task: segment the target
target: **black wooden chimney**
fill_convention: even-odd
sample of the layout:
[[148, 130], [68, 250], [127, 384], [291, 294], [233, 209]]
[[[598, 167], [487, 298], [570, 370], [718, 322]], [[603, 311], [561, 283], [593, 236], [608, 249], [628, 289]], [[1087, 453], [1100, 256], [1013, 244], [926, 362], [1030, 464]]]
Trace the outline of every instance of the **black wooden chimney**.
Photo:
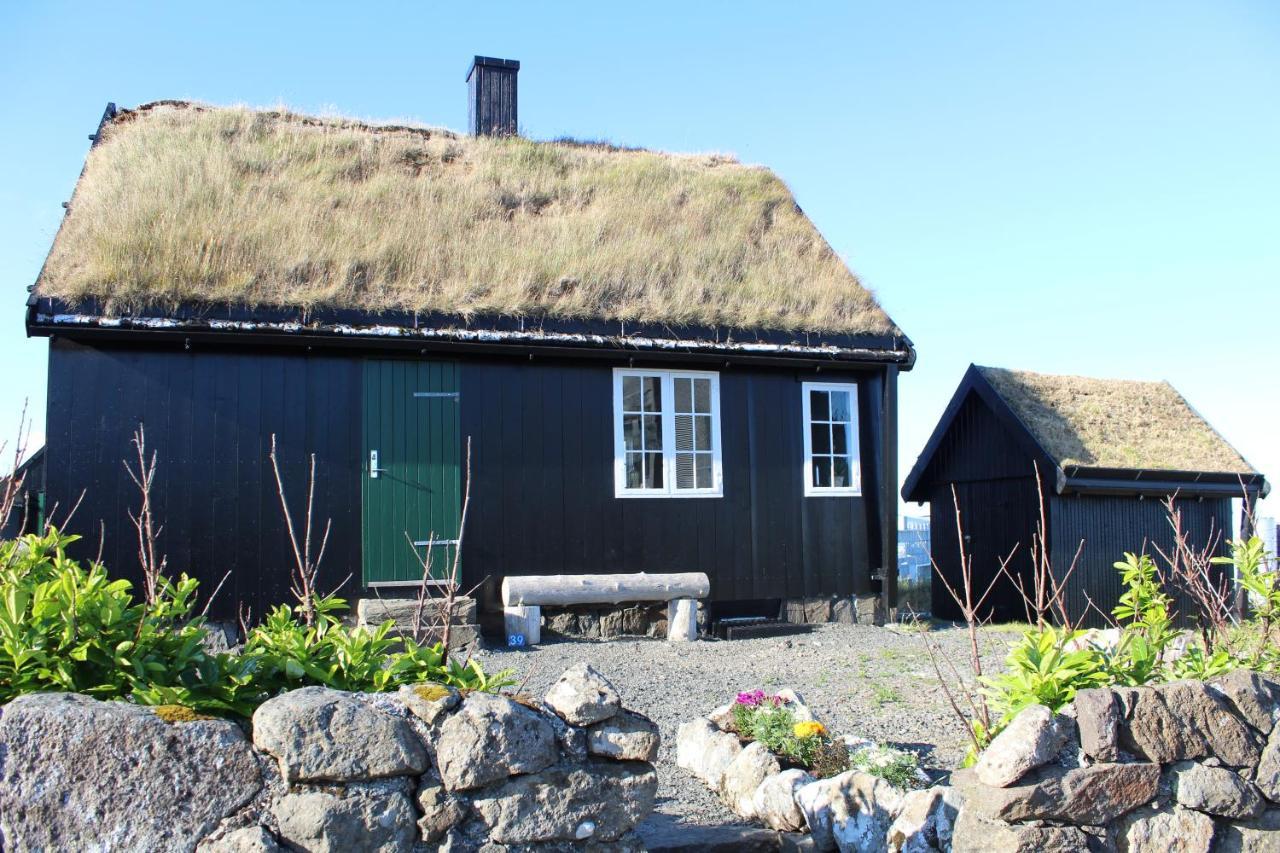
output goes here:
[[469, 91], [469, 130], [472, 135], [513, 135], [517, 134], [517, 76], [520, 65], [519, 61], [476, 56], [467, 76]]

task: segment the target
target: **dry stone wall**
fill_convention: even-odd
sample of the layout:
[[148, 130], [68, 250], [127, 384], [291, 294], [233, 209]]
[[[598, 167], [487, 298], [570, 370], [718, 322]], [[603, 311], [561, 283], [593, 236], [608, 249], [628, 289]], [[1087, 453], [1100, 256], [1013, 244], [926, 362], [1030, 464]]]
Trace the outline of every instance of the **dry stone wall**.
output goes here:
[[308, 851], [515, 850], [640, 849], [632, 830], [652, 811], [658, 781], [652, 762], [659, 746], [656, 725], [625, 707], [613, 685], [586, 664], [567, 670], [544, 698], [495, 696], [427, 685], [379, 695], [353, 694], [312, 686], [280, 695], [261, 705], [249, 726], [224, 720], [168, 721], [156, 710], [74, 694], [36, 694], [18, 698], [0, 710], [0, 850], [197, 850], [201, 853], [243, 853], [289, 849]]
[[1085, 690], [1057, 715], [1041, 705], [1024, 709], [992, 742], [972, 768], [953, 772], [949, 784], [907, 792], [856, 769], [817, 781], [800, 768], [785, 768], [758, 743], [744, 743], [730, 730], [728, 705], [680, 727], [677, 743], [677, 763], [704, 781], [736, 815], [778, 831], [783, 849], [963, 853], [1032, 853], [1036, 851], [1117, 851], [1121, 853], [1242, 853], [1280, 850], [1280, 681], [1241, 669], [1208, 682], [1184, 681], [1151, 687]]

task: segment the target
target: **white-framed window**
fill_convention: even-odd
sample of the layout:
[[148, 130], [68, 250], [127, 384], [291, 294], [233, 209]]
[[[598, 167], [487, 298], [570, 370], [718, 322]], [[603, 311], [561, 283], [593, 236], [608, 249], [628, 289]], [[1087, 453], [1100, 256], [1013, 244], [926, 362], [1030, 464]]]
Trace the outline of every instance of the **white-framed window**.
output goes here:
[[614, 374], [615, 497], [717, 497], [722, 495], [718, 373], [701, 371], [677, 371], [615, 368]]
[[861, 473], [858, 434], [857, 385], [850, 383], [830, 383], [806, 382], [802, 384], [804, 433], [804, 487], [806, 496], [839, 495], [861, 495]]

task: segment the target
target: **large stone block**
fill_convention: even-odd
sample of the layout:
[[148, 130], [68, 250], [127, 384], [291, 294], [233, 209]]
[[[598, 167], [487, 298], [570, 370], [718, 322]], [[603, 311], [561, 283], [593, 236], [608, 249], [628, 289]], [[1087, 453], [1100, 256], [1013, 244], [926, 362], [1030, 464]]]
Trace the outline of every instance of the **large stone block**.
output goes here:
[[515, 777], [500, 785], [488, 787], [474, 796], [473, 807], [487, 826], [492, 840], [504, 844], [534, 844], [550, 842], [612, 842], [626, 835], [652, 811], [657, 787], [657, 775], [648, 763], [590, 760], [583, 764], [560, 765], [532, 775]]
[[1074, 726], [1068, 718], [1055, 714], [1044, 705], [1032, 705], [1019, 712], [1003, 731], [998, 734], [981, 754], [974, 768], [977, 778], [984, 784], [996, 787], [1006, 787], [1016, 782], [1029, 772], [1050, 762], [1074, 735]]
[[768, 777], [780, 772], [781, 768], [777, 759], [763, 743], [754, 740], [741, 750], [725, 770], [720, 789], [721, 798], [739, 816], [748, 819], [755, 818], [754, 795], [756, 790]]
[[1179, 806], [1158, 811], [1146, 808], [1130, 813], [1113, 828], [1113, 837], [1118, 853], [1208, 853], [1212, 848], [1216, 828], [1212, 818], [1199, 812]]
[[658, 727], [646, 717], [634, 712], [622, 710], [614, 716], [593, 725], [587, 731], [587, 750], [592, 754], [619, 760], [652, 761], [656, 759], [660, 741]]
[[[410, 630], [418, 613], [418, 602], [416, 598], [395, 598], [374, 596], [362, 599], [356, 605], [357, 624], [376, 626], [388, 620], [395, 622], [398, 629]], [[451, 622], [455, 625], [472, 625], [476, 623], [477, 607], [474, 599], [465, 597], [455, 599]], [[425, 627], [444, 623], [444, 601], [439, 598], [430, 598], [423, 603], [421, 625]]]
[[1250, 783], [1231, 770], [1188, 761], [1175, 764], [1169, 770], [1171, 787], [1178, 803], [1192, 809], [1221, 817], [1237, 819], [1249, 819], [1261, 815], [1265, 808], [1264, 800], [1254, 785]]
[[326, 781], [354, 781], [422, 773], [428, 766], [427, 752], [408, 721], [373, 708], [350, 694], [321, 687], [307, 687], [272, 698], [259, 707], [253, 717], [254, 745], [278, 759], [284, 779], [289, 782]]
[[252, 800], [264, 784], [258, 765], [242, 730], [231, 722], [215, 720], [169, 724], [147, 709], [121, 702], [101, 702], [82, 695], [49, 693], [22, 696], [5, 705], [0, 721], [0, 833], [6, 850], [191, 850], [226, 817]]
[[614, 716], [621, 707], [621, 699], [616, 689], [604, 676], [587, 663], [580, 663], [566, 670], [549, 689], [543, 700], [568, 723], [585, 726], [600, 722]]
[[1215, 853], [1274, 853], [1280, 849], [1280, 809], [1270, 809], [1254, 820], [1229, 823], [1220, 826], [1217, 833]]
[[1115, 692], [1105, 688], [1096, 688], [1078, 691], [1073, 702], [1081, 747], [1085, 754], [1097, 761], [1114, 762], [1120, 760], [1119, 734], [1123, 719], [1121, 706]]
[[1226, 698], [1231, 705], [1248, 724], [1265, 736], [1270, 734], [1280, 713], [1280, 682], [1268, 676], [1242, 669], [1236, 669], [1211, 681], [1210, 688]]
[[514, 774], [536, 772], [554, 764], [559, 757], [555, 733], [551, 724], [537, 713], [507, 698], [483, 693], [473, 693], [465, 699], [459, 709], [442, 724], [436, 747], [437, 765], [445, 786], [451, 790], [475, 788]]
[[272, 808], [281, 836], [292, 848], [314, 853], [344, 853], [357, 850], [372, 853], [410, 853], [417, 837], [416, 814], [405, 793], [385, 784], [341, 787], [287, 793], [275, 801]]
[[1081, 853], [1089, 848], [1089, 836], [1078, 827], [1012, 824], [985, 818], [966, 807], [959, 811], [950, 853]]
[[952, 784], [963, 792], [967, 809], [985, 818], [1004, 821], [1054, 820], [1083, 825], [1101, 825], [1152, 800], [1159, 789], [1160, 766], [1149, 763], [1097, 764], [1081, 768], [1047, 767], [1030, 775], [1018, 785], [1000, 788], [983, 785], [972, 770], [957, 770], [952, 776]]
[[1120, 745], [1132, 754], [1152, 762], [1169, 763], [1213, 755], [1229, 766], [1250, 767], [1257, 764], [1261, 750], [1261, 744], [1256, 734], [1231, 712], [1223, 699], [1211, 692], [1203, 682], [1179, 681], [1152, 688], [1137, 688], [1117, 691], [1127, 710], [1125, 725], [1121, 727]]
[[743, 749], [737, 736], [721, 731], [708, 719], [700, 717], [680, 725], [677, 734], [677, 765], [690, 771], [713, 790], [718, 791], [727, 768]]

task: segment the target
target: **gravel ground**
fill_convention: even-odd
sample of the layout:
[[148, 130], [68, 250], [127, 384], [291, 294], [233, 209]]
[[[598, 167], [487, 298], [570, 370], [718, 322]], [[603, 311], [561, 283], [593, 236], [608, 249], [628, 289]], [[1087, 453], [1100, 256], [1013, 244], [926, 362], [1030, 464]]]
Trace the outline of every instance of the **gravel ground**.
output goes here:
[[[697, 779], [675, 765], [675, 736], [680, 724], [727, 702], [740, 690], [793, 688], [802, 695], [817, 717], [836, 733], [857, 735], [917, 752], [927, 770], [949, 770], [957, 766], [965, 750], [966, 736], [939, 687], [921, 638], [908, 630], [832, 624], [817, 626], [811, 633], [765, 639], [671, 644], [661, 640], [555, 641], [527, 650], [488, 649], [476, 655], [488, 672], [512, 668], [528, 693], [541, 696], [562, 671], [581, 660], [591, 663], [617, 687], [627, 707], [648, 715], [660, 728], [662, 743], [657, 764], [659, 786], [656, 812], [645, 825], [726, 825], [740, 822]], [[986, 671], [997, 671], [1015, 631], [986, 629], [982, 638]], [[932, 632], [942, 651], [963, 668], [968, 656], [968, 634], [961, 629], [948, 628]]]

